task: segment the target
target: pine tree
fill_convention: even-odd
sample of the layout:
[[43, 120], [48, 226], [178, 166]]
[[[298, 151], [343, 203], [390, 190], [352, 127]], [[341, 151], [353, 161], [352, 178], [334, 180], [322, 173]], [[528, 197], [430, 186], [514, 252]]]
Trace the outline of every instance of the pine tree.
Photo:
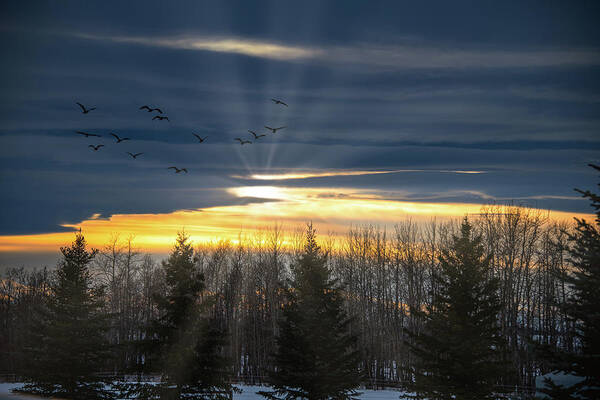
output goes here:
[[158, 393], [154, 392], [148, 397], [159, 397], [163, 399], [196, 398], [227, 398], [232, 389], [226, 377], [228, 364], [222, 353], [222, 348], [226, 343], [226, 336], [216, 320], [210, 317], [207, 308], [211, 303], [201, 301], [202, 293], [204, 289], [204, 276], [196, 269], [193, 248], [184, 233], [179, 233], [174, 248], [168, 259], [163, 262], [167, 291], [166, 295], [156, 295], [155, 300], [162, 313], [160, 320], [156, 321], [152, 329], [156, 339], [156, 350], [160, 355], [160, 363], [163, 373], [163, 384], [157, 387]]
[[432, 304], [423, 310], [410, 310], [418, 317], [422, 318], [424, 325], [423, 332], [411, 332], [409, 346], [418, 357], [417, 368], [414, 372], [415, 380], [413, 389], [420, 395], [424, 395], [430, 399], [484, 399], [493, 397], [494, 385], [498, 377], [502, 374], [500, 353], [503, 345], [497, 320], [500, 304], [497, 293], [498, 280], [490, 277], [489, 257], [485, 257], [480, 237], [472, 237], [472, 228], [466, 217], [461, 226], [460, 236], [454, 236], [451, 248], [443, 251], [439, 258], [440, 269], [436, 277], [437, 290], [434, 294]]
[[343, 310], [343, 293], [337, 286], [325, 264], [326, 259], [316, 242], [315, 232], [309, 224], [304, 252], [293, 270], [294, 276], [291, 289], [287, 292], [289, 300], [284, 306], [282, 319], [279, 323], [278, 348], [274, 356], [275, 368], [269, 373], [268, 380], [274, 391], [260, 393], [265, 397], [273, 399], [308, 399], [312, 400], [331, 399], [350, 399], [357, 394], [354, 389], [360, 384], [359, 361], [359, 354], [356, 349], [357, 338], [349, 332], [349, 320]]
[[103, 304], [103, 294], [101, 289], [94, 287], [88, 266], [98, 250], [86, 251], [86, 243], [83, 235], [79, 232], [71, 246], [61, 248], [63, 258], [58, 265], [45, 306], [37, 312], [37, 319], [30, 328], [27, 339], [28, 345], [25, 351], [25, 370], [21, 372], [28, 382], [22, 391], [50, 396], [73, 399], [105, 399], [113, 396], [104, 389], [102, 381], [95, 374], [102, 371], [111, 355], [105, 335], [109, 327], [108, 316], [102, 312]]
[[[567, 388], [553, 384], [550, 380], [546, 381], [549, 390], [541, 390], [552, 398], [557, 399], [600, 399], [600, 223], [600, 196], [589, 191], [575, 190], [590, 200], [596, 214], [595, 224], [591, 224], [582, 219], [576, 219], [577, 226], [574, 234], [570, 236], [571, 245], [569, 251], [574, 269], [563, 277], [572, 290], [572, 295], [567, 300], [564, 310], [569, 318], [573, 321], [576, 329], [575, 335], [581, 345], [580, 351], [576, 354], [554, 354], [555, 364], [563, 367], [559, 370], [585, 379], [578, 384]], [[600, 167], [590, 164], [589, 166], [600, 171]]]

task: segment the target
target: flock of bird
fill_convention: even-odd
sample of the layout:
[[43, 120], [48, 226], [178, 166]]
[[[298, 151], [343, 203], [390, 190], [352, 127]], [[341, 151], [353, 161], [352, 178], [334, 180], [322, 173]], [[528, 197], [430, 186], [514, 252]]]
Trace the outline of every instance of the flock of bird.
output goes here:
[[[168, 116], [162, 116], [163, 112], [159, 107], [153, 108], [147, 105], [143, 105], [138, 110], [147, 110], [148, 113], [158, 112], [158, 114], [153, 114], [152, 120], [156, 120], [161, 121], [166, 120], [170, 122]], [[97, 108], [93, 107], [88, 108], [84, 105], [78, 102], [75, 103], [81, 108], [83, 114], [87, 114]], [[115, 138], [117, 144], [131, 139], [127, 137], [121, 137], [115, 133], [112, 132], [109, 134]], [[261, 138], [267, 136], [266, 134], [259, 134], [252, 130], [248, 130], [255, 142]], [[101, 135], [82, 131], [75, 131], [76, 133], [86, 137], [101, 137]], [[180, 168], [175, 166], [171, 166], [166, 169], [173, 169], [175, 173], [188, 172], [187, 168]], [[250, 140], [246, 140], [240, 137], [233, 139], [241, 144], [239, 145], [250, 144], [254, 143]], [[264, 127], [274, 134], [280, 130], [287, 127], [283, 126], [274, 128], [265, 125]], [[191, 134], [196, 137], [199, 143], [203, 143], [209, 137], [207, 136], [203, 137], [195, 133]], [[271, 100], [277, 105], [282, 105], [288, 108], [288, 104], [281, 100], [272, 98]], [[99, 144], [95, 145], [91, 144], [88, 147], [97, 152], [100, 148], [105, 147], [103, 144]], [[136, 153], [126, 152], [133, 160], [145, 153]]]

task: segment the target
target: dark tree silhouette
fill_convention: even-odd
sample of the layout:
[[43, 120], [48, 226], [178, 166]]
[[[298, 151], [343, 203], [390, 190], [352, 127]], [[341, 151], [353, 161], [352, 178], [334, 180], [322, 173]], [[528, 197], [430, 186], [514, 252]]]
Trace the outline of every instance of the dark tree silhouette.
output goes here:
[[[554, 399], [600, 399], [600, 230], [600, 196], [588, 190], [584, 191], [576, 189], [585, 198], [589, 198], [596, 214], [596, 219], [593, 225], [582, 219], [576, 219], [577, 226], [574, 234], [569, 237], [571, 244], [569, 251], [573, 269], [563, 275], [563, 279], [572, 289], [571, 295], [564, 306], [564, 311], [575, 326], [575, 335], [581, 343], [581, 350], [575, 354], [553, 353], [554, 361], [559, 370], [585, 379], [569, 388], [556, 385], [549, 379], [546, 380], [547, 390], [541, 390]], [[600, 172], [600, 167], [591, 164], [589, 166]]]
[[327, 256], [322, 254], [316, 241], [314, 228], [309, 224], [304, 251], [293, 270], [294, 277], [291, 288], [287, 291], [289, 302], [284, 306], [283, 317], [279, 325], [280, 332], [277, 338], [278, 349], [274, 356], [274, 369], [270, 372], [268, 380], [274, 391], [260, 393], [266, 397], [272, 399], [350, 399], [357, 394], [355, 389], [360, 383], [359, 363], [360, 357], [356, 348], [357, 338], [349, 332], [350, 321], [343, 310], [343, 294], [337, 286], [325, 264]]
[[490, 277], [489, 257], [484, 257], [484, 251], [480, 237], [473, 237], [471, 225], [465, 217], [461, 227], [460, 236], [454, 236], [451, 248], [444, 251], [439, 258], [440, 268], [435, 277], [437, 290], [434, 294], [432, 304], [423, 309], [411, 309], [412, 313], [424, 320], [424, 332], [411, 332], [412, 341], [408, 343], [419, 360], [414, 371], [415, 375], [414, 390], [430, 399], [480, 399], [493, 398], [494, 385], [503, 370], [500, 362], [503, 345], [497, 319], [501, 306], [497, 293], [499, 280]]
[[27, 382], [22, 391], [49, 396], [73, 399], [104, 399], [112, 397], [95, 374], [101, 370], [111, 356], [105, 334], [108, 329], [108, 315], [102, 312], [103, 302], [103, 290], [94, 287], [89, 269], [89, 264], [98, 252], [94, 249], [88, 252], [83, 234], [78, 233], [71, 246], [61, 248], [63, 258], [58, 265], [45, 306], [38, 310], [38, 315], [29, 330], [25, 358], [25, 369], [21, 372]]
[[201, 301], [204, 288], [204, 276], [196, 269], [193, 248], [184, 232], [179, 233], [174, 247], [168, 259], [162, 262], [167, 290], [165, 295], [156, 294], [155, 301], [162, 314], [161, 318], [155, 322], [152, 330], [156, 336], [155, 346], [160, 355], [160, 363], [163, 373], [163, 385], [158, 385], [150, 397], [154, 398], [158, 394], [161, 399], [178, 399], [182, 397], [198, 398], [227, 399], [232, 388], [228, 381], [227, 372], [228, 362], [222, 355], [222, 348], [226, 342], [226, 336], [216, 320], [209, 315], [209, 303]]

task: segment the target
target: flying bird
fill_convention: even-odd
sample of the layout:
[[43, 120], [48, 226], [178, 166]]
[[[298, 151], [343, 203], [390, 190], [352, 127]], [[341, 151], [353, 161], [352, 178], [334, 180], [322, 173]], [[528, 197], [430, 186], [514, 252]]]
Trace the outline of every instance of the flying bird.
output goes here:
[[82, 113], [85, 114], [89, 113], [91, 111], [96, 109], [96, 107], [90, 108], [89, 109], [87, 108], [82, 104], [78, 102], [75, 103], [78, 104], [82, 110]]
[[130, 152], [127, 152], [127, 154], [128, 154], [134, 159], [135, 159], [139, 156], [143, 154], [144, 153], [138, 153], [134, 154]]
[[174, 166], [170, 166], [172, 167], [168, 167], [167, 169], [174, 169], [175, 171], [175, 173], [179, 173], [183, 171], [183, 172], [188, 173], [187, 169], [185, 168], [178, 168]]
[[161, 114], [163, 113], [161, 109], [159, 108], [151, 108], [147, 105], [144, 105], [139, 108], [140, 110], [145, 109], [149, 112], [156, 111], [157, 111]]
[[90, 147], [95, 151], [97, 151], [102, 147], [103, 147], [105, 146], [101, 144], [99, 145], [95, 145], [97, 146], [91, 145], [87, 146]]
[[255, 140], [257, 140], [262, 137], [266, 136], [265, 134], [261, 134], [259, 135], [254, 132], [255, 131], [249, 130], [247, 131], [253, 135]]
[[287, 127], [285, 126], [274, 128], [267, 126], [264, 127], [268, 129], [273, 132], [271, 133], [277, 133], [275, 132], [279, 130]]
[[88, 137], [101, 137], [101, 135], [89, 133], [81, 131], [76, 131], [76, 133], [83, 135], [87, 138]]
[[240, 138], [236, 138], [233, 140], [237, 140], [241, 145], [248, 144], [252, 144], [252, 142], [247, 140], [244, 140]]
[[117, 135], [113, 133], [110, 134], [117, 139], [117, 143], [119, 143], [123, 141], [130, 140], [132, 139], [128, 138], [121, 138]]
[[274, 98], [270, 99], [276, 104], [280, 104], [286, 106], [286, 107], [289, 105], [284, 102], [280, 100], [276, 99], [272, 99]]
[[168, 116], [163, 116], [165, 117], [157, 115], [156, 115], [151, 119], [154, 120], [158, 119], [161, 120], [165, 120], [165, 119], [170, 122]]
[[208, 137], [209, 136], [207, 136], [203, 138], [197, 134], [193, 133], [192, 133], [199, 141], [201, 143], [205, 141]]

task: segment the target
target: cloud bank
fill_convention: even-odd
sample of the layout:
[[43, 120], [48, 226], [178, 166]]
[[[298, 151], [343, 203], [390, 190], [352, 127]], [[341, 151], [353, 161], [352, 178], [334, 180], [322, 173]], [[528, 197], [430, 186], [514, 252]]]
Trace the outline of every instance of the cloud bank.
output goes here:
[[480, 68], [520, 68], [600, 65], [600, 50], [591, 48], [571, 49], [558, 48], [548, 49], [538, 48], [513, 50], [509, 49], [468, 49], [430, 44], [408, 45], [379, 45], [364, 43], [347, 46], [313, 46], [293, 45], [265, 40], [256, 40], [239, 37], [221, 37], [194, 35], [182, 36], [149, 36], [101, 35], [82, 33], [73, 35], [82, 39], [174, 49], [216, 52], [234, 54], [281, 61], [312, 62], [341, 65], [345, 64], [362, 65], [373, 67], [400, 69], [424, 69], [455, 68], [459, 69]]

